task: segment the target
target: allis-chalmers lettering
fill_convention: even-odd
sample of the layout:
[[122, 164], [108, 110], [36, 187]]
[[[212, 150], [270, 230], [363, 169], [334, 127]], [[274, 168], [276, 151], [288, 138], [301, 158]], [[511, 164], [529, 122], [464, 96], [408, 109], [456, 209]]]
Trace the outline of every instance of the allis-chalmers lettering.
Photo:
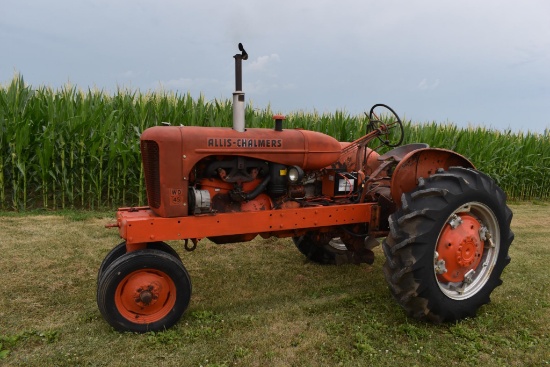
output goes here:
[[283, 148], [283, 139], [249, 139], [241, 138], [243, 139], [223, 138], [207, 138], [207, 147], [228, 148]]

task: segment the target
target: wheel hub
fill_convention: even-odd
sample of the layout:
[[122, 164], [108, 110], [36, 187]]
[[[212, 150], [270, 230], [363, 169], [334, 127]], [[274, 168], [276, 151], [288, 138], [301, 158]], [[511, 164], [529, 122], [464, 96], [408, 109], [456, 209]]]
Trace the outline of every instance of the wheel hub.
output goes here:
[[142, 288], [138, 288], [136, 293], [135, 302], [138, 304], [142, 302], [143, 306], [148, 306], [154, 303], [158, 297], [158, 285], [156, 291], [155, 290], [155, 286], [153, 285], [149, 285], [144, 291]]
[[464, 267], [469, 267], [474, 261], [476, 257], [479, 253], [478, 244], [479, 246], [479, 240], [477, 244], [474, 237], [470, 236], [465, 238], [459, 246], [456, 253], [457, 259], [458, 264]]
[[132, 273], [125, 278], [117, 287], [116, 300], [119, 310], [126, 318], [131, 319], [135, 322], [142, 319], [147, 320], [161, 318], [164, 314], [168, 312], [175, 299], [175, 292], [173, 283], [164, 273], [150, 269], [144, 269]]
[[440, 281], [456, 283], [457, 282], [464, 282], [466, 274], [477, 268], [481, 260], [484, 248], [484, 242], [480, 237], [480, 231], [481, 225], [475, 216], [469, 214], [461, 213], [452, 217], [444, 228], [440, 236], [437, 248], [438, 258], [434, 261], [439, 264], [444, 263], [446, 270], [445, 272], [437, 272], [437, 276]]

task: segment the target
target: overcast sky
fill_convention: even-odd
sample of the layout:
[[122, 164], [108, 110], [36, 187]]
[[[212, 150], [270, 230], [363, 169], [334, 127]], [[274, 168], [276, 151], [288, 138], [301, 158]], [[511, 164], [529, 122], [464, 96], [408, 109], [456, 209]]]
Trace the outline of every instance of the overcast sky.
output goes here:
[[238, 53], [237, 44], [242, 42], [250, 58], [243, 63], [243, 87], [247, 100], [260, 109], [270, 104], [274, 112], [308, 111], [333, 112], [338, 109], [357, 115], [376, 103], [389, 104], [402, 117], [418, 122], [453, 122], [460, 126], [481, 125], [491, 128], [541, 132], [550, 128], [550, 1], [546, 0], [376, 0], [290, 0], [267, 1], [255, 0], [218, 1], [198, 0], [51, 0], [47, 1], [0, 0], [0, 83], [7, 84], [18, 71], [30, 85], [62, 86], [68, 82], [81, 88], [96, 87], [113, 93], [120, 86], [145, 91], [163, 88], [197, 96], [202, 92], [207, 99], [231, 98], [234, 87], [234, 55]]

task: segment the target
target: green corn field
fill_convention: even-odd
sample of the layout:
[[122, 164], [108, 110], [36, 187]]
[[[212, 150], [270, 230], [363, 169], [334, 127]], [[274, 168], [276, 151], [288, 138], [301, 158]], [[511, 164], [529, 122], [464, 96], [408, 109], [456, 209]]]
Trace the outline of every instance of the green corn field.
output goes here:
[[[190, 95], [164, 91], [143, 93], [122, 88], [112, 94], [90, 89], [85, 91], [69, 84], [56, 90], [45, 86], [36, 88], [26, 85], [21, 75], [16, 75], [8, 84], [0, 86], [0, 209], [7, 210], [82, 208], [91, 209], [142, 205], [147, 204], [139, 148], [139, 136], [144, 129], [167, 122], [173, 125], [232, 126], [232, 108], [230, 100], [206, 101], [202, 96], [195, 99]], [[405, 120], [405, 143], [424, 142], [431, 146], [454, 150], [470, 159], [478, 169], [493, 177], [511, 198], [519, 200], [550, 200], [550, 131], [546, 130], [544, 134], [502, 132], [481, 127], [459, 128], [455, 125], [431, 123], [417, 124]], [[350, 141], [364, 134], [368, 122], [364, 115], [354, 116], [342, 111], [324, 113], [299, 111], [288, 114], [285, 123], [285, 128], [301, 128], [319, 131], [331, 135], [341, 141]], [[273, 113], [269, 106], [258, 110], [250, 103], [246, 107], [245, 118], [248, 127], [273, 127]]]

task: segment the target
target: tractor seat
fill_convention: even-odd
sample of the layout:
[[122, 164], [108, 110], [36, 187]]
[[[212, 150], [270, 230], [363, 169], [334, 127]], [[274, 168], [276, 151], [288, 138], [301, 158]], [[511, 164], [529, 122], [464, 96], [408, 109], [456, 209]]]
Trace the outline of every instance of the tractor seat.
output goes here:
[[429, 147], [429, 145], [424, 143], [412, 143], [414, 144], [409, 144], [397, 147], [389, 151], [378, 157], [378, 161], [385, 161], [392, 158], [393, 161], [400, 162], [403, 158], [405, 156], [412, 151]]

